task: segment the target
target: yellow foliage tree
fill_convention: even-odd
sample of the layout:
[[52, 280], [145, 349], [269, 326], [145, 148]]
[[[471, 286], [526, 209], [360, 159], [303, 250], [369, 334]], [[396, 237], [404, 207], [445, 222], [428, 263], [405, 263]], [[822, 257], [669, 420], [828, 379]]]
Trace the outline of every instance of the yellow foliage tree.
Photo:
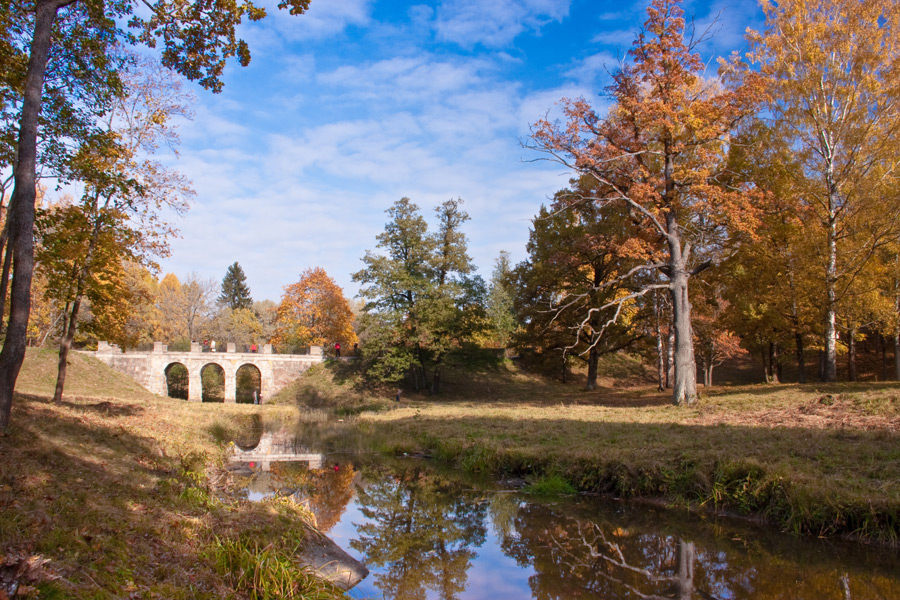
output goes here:
[[750, 32], [754, 58], [768, 81], [770, 98], [767, 110], [777, 128], [795, 151], [801, 167], [797, 185], [811, 213], [806, 234], [818, 244], [822, 270], [825, 362], [824, 378], [830, 382], [836, 378], [838, 312], [842, 298], [876, 249], [895, 240], [900, 205], [896, 204], [897, 135], [900, 130], [900, 104], [897, 93], [900, 84], [900, 40], [896, 37], [900, 22], [900, 4], [878, 0], [780, 0], [777, 4], [767, 0], [761, 3], [767, 17], [763, 33]]
[[359, 340], [353, 328], [354, 315], [341, 289], [327, 274], [323, 268], [317, 267], [306, 270], [302, 273], [298, 282], [286, 286], [281, 302], [277, 310], [276, 331], [274, 343], [290, 347], [339, 343], [343, 346], [354, 344]]

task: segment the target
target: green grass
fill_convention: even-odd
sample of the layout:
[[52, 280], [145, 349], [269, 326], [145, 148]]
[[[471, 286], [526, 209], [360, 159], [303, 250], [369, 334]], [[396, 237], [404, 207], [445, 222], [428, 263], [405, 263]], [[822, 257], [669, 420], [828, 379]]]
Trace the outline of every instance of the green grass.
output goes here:
[[390, 406], [391, 393], [386, 386], [368, 384], [358, 370], [358, 364], [352, 361], [330, 361], [323, 364], [315, 365], [306, 371], [303, 376], [282, 389], [266, 402], [273, 404], [299, 407], [303, 409], [324, 409], [340, 416], [350, 416], [369, 411], [378, 411], [385, 410]]
[[543, 496], [550, 496], [571, 495], [577, 493], [576, 488], [562, 476], [557, 474], [546, 474], [539, 477], [534, 481], [528, 484], [524, 489], [527, 493]]

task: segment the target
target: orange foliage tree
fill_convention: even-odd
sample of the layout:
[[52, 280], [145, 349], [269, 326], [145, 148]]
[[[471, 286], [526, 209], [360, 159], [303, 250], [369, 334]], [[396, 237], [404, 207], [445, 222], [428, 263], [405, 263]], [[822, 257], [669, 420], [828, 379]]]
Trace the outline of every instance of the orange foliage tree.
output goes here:
[[738, 81], [738, 63], [722, 61], [718, 78], [704, 75], [704, 65], [693, 46], [700, 40], [685, 42], [683, 13], [678, 0], [653, 0], [643, 29], [629, 52], [633, 62], [618, 69], [608, 90], [615, 103], [604, 118], [584, 99], [561, 101], [567, 120], [564, 126], [545, 119], [536, 123], [533, 135], [535, 147], [581, 175], [597, 181], [591, 194], [572, 199], [577, 203], [623, 203], [639, 228], [622, 246], [619, 251], [642, 262], [623, 277], [658, 272], [666, 279], [642, 286], [642, 294], [661, 287], [668, 290], [672, 300], [675, 335], [675, 361], [674, 404], [691, 404], [697, 397], [696, 367], [691, 332], [691, 311], [688, 293], [688, 280], [712, 264], [726, 226], [752, 227], [752, 197], [743, 190], [728, 190], [716, 182], [725, 164], [729, 135], [737, 123], [755, 110], [762, 88], [759, 76], [747, 73]]
[[314, 345], [324, 345], [337, 342], [347, 346], [359, 341], [352, 325], [354, 316], [341, 288], [327, 274], [324, 269], [317, 267], [308, 269], [302, 273], [298, 282], [286, 286], [281, 302], [277, 309], [276, 332], [273, 342], [277, 344], [290, 347]]

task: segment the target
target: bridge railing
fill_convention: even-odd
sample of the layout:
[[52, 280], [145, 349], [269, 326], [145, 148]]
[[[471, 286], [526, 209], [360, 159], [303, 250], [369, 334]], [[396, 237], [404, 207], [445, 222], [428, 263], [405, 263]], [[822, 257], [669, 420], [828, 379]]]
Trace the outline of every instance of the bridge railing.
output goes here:
[[[171, 352], [206, 353], [248, 353], [289, 355], [304, 355], [316, 357], [324, 356], [322, 346], [311, 346], [303, 348], [292, 348], [290, 352], [276, 352], [272, 344], [254, 345], [243, 344], [239, 346], [231, 341], [225, 344], [208, 342], [202, 343], [192, 342], [188, 345], [177, 343], [170, 345], [159, 342], [153, 342], [152, 348], [148, 343], [126, 351], [136, 352], [167, 353]], [[120, 353], [124, 351], [118, 346], [105, 341], [99, 341], [97, 351], [101, 353]]]

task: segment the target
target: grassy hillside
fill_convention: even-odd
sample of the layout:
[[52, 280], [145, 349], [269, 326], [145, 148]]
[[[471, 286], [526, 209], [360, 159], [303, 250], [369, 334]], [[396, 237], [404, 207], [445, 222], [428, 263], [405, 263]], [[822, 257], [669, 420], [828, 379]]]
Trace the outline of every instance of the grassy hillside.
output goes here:
[[[90, 356], [73, 351], [69, 356], [65, 394], [70, 397], [101, 398], [117, 398], [125, 400], [147, 400], [155, 397], [133, 380]], [[58, 354], [56, 350], [48, 349], [28, 348], [26, 358], [16, 384], [16, 391], [23, 394], [43, 395], [52, 397], [55, 387], [58, 368]]]

